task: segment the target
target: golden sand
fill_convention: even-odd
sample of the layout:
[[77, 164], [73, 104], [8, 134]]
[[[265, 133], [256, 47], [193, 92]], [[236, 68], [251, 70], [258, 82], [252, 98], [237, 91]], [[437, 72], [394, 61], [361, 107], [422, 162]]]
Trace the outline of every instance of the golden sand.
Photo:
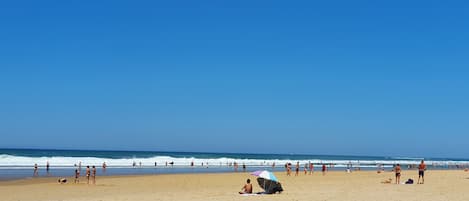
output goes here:
[[[447, 170], [443, 171], [429, 170], [425, 174], [426, 179], [425, 184], [402, 185], [380, 183], [389, 178], [394, 178], [394, 173], [388, 172], [378, 174], [373, 171], [365, 171], [348, 173], [342, 172], [328, 172], [324, 177], [320, 172], [316, 172], [312, 175], [286, 176], [284, 172], [275, 172], [276, 175], [281, 182], [285, 191], [281, 194], [252, 196], [242, 196], [238, 193], [247, 178], [252, 179], [255, 192], [263, 190], [257, 185], [256, 177], [245, 173], [192, 174], [131, 176], [118, 176], [98, 177], [96, 186], [92, 185], [87, 185], [85, 179], [81, 178], [81, 184], [73, 184], [73, 178], [69, 178], [69, 184], [57, 184], [57, 178], [43, 178], [0, 182], [0, 201], [40, 201], [69, 200], [106, 201], [131, 201], [162, 200], [167, 201], [174, 200], [183, 201], [238, 200], [242, 201], [253, 200], [316, 200], [320, 201], [329, 200], [345, 200], [368, 201], [387, 200], [420, 201], [438, 200], [445, 201], [469, 201], [469, 173], [458, 170]], [[417, 181], [418, 176], [416, 171], [403, 171], [401, 181], [411, 178]]]

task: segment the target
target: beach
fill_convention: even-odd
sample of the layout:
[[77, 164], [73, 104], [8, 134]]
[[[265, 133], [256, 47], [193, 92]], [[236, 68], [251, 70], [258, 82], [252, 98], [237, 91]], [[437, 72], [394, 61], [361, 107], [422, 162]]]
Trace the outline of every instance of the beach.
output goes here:
[[[425, 184], [383, 184], [382, 181], [390, 178], [394, 179], [394, 173], [388, 171], [379, 174], [375, 171], [356, 171], [349, 173], [342, 171], [330, 171], [324, 175], [320, 172], [315, 172], [311, 175], [305, 175], [301, 171], [299, 176], [286, 176], [285, 172], [275, 172], [284, 189], [284, 193], [272, 195], [261, 195], [245, 196], [237, 194], [249, 177], [253, 182], [254, 192], [262, 191], [256, 181], [256, 177], [251, 175], [247, 172], [229, 173], [166, 174], [162, 175], [105, 176], [98, 177], [96, 185], [86, 185], [86, 178], [82, 177], [79, 184], [74, 184], [71, 176], [66, 184], [57, 184], [57, 178], [37, 178], [7, 181], [0, 181], [0, 190], [1, 200], [5, 201], [78, 200], [114, 201], [135, 200], [188, 200], [192, 201], [223, 200], [347, 200], [373, 201], [378, 200], [442, 200], [469, 200], [469, 173], [461, 170], [428, 170], [425, 176]], [[401, 182], [411, 178], [417, 181], [418, 175], [416, 170], [407, 170], [402, 172]]]

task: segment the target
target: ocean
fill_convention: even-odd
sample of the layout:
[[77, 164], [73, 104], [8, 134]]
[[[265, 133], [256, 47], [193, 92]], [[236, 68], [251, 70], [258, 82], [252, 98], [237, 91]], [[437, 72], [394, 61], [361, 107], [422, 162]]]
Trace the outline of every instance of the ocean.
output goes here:
[[[237, 171], [244, 171], [243, 166], [244, 164], [247, 172], [262, 169], [278, 171], [283, 171], [286, 163], [300, 163], [301, 167], [308, 163], [312, 163], [317, 167], [322, 164], [327, 164], [330, 170], [345, 170], [349, 164], [353, 169], [374, 170], [380, 165], [386, 169], [391, 169], [396, 163], [410, 167], [424, 160], [429, 168], [441, 169], [469, 167], [469, 159], [445, 158], [394, 157], [378, 156], [351, 156], [329, 155], [287, 154], [260, 154], [238, 153], [216, 153], [182, 152], [136, 151], [105, 151], [83, 150], [58, 150], [36, 149], [0, 149], [0, 180], [28, 178], [33, 176], [34, 164], [38, 164], [38, 177], [66, 177], [73, 176], [74, 170], [78, 168], [84, 169], [88, 166], [95, 166], [100, 170], [98, 175], [121, 175], [154, 174], [197, 173], [206, 173], [229, 172], [235, 171], [235, 162], [238, 166]], [[47, 162], [51, 165], [48, 173], [46, 169]], [[102, 169], [104, 162], [108, 168]]]

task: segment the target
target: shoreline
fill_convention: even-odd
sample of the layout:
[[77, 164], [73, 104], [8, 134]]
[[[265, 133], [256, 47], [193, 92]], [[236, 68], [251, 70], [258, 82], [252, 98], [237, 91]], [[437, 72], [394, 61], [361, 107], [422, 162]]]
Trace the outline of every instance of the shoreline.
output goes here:
[[[221, 167], [216, 167], [206, 168], [202, 167], [184, 168], [160, 167], [156, 168], [152, 167], [140, 167], [136, 168], [109, 168], [104, 172], [99, 167], [97, 176], [100, 177], [127, 176], [140, 176], [163, 175], [195, 174], [212, 174], [235, 173], [243, 173], [242, 167], [237, 169], [239, 170], [235, 172], [233, 168]], [[16, 175], [9, 175], [5, 176], [6, 172], [0, 173], [0, 182], [5, 181], [36, 179], [61, 178], [73, 178], [73, 168], [69, 168], [65, 169], [50, 169], [50, 175], [45, 175], [44, 170], [40, 170], [39, 176], [33, 176], [33, 171], [22, 169], [23, 173]], [[256, 166], [252, 167], [248, 167], [244, 173], [252, 172], [258, 170], [267, 170], [277, 173], [284, 173], [287, 171], [282, 167], [276, 167], [273, 171], [271, 167], [265, 167]], [[464, 168], [427, 168], [431, 171], [464, 171]], [[367, 168], [365, 167], [360, 170], [352, 169], [351, 172], [376, 172], [378, 168]], [[337, 167], [329, 168], [329, 166], [327, 172], [346, 172], [347, 169], [342, 167]], [[417, 171], [417, 168], [405, 168], [404, 171]], [[314, 172], [321, 172], [320, 167], [316, 165]], [[391, 172], [392, 168], [384, 168], [383, 172]], [[304, 169], [300, 166], [300, 173], [302, 173]], [[86, 169], [82, 167], [81, 173]]]
[[[95, 178], [111, 179], [141, 177], [175, 176], [190, 175], [194, 176], [217, 175], [241, 174], [250, 175], [251, 171], [242, 172], [242, 171], [235, 172], [231, 171], [231, 172], [185, 172], [174, 173], [154, 174], [133, 174], [111, 175], [99, 175]], [[72, 175], [63, 177], [57, 176], [45, 176], [33, 177], [10, 179], [0, 179], [0, 186], [10, 183], [57, 183], [57, 179], [61, 178], [65, 178], [73, 181], [74, 177]], [[361, 173], [371, 173], [379, 175], [394, 174], [394, 172], [390, 170], [386, 170], [379, 173], [375, 170], [356, 170], [349, 173], [345, 171], [341, 170], [327, 170], [325, 174], [326, 177], [328, 173], [334, 174], [339, 173], [344, 173], [344, 175], [356, 174]], [[291, 176], [286, 176], [286, 171], [270, 171], [273, 173], [278, 176], [278, 175], [287, 177], [295, 177], [310, 176], [309, 171], [305, 176], [303, 171], [299, 171], [299, 176], [294, 176], [296, 172], [292, 171]], [[468, 177], [467, 178], [469, 181], [469, 172], [464, 171], [464, 169], [431, 169], [426, 171], [435, 172], [459, 172], [466, 173]], [[417, 175], [417, 169], [406, 169], [401, 171], [404, 173], [408, 173]], [[314, 175], [324, 174], [320, 171], [314, 171], [313, 174]], [[84, 181], [86, 178], [86, 176], [80, 176], [80, 181]]]

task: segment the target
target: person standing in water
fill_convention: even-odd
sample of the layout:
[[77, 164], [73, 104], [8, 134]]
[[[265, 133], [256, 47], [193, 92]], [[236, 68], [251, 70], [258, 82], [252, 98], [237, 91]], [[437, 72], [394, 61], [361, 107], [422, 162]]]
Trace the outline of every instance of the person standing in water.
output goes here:
[[314, 170], [314, 165], [311, 161], [309, 164], [309, 168], [310, 170], [309, 174], [312, 175]]
[[102, 172], [105, 173], [106, 171], [106, 166], [107, 168], [106, 162], [103, 162], [102, 167]]
[[38, 176], [38, 167], [37, 162], [34, 166], [34, 171], [33, 176]]
[[295, 168], [296, 168], [295, 171], [295, 176], [298, 176], [299, 172], [300, 164], [299, 166], [299, 161], [297, 161]]
[[76, 169], [75, 170], [75, 178], [74, 183], [79, 183], [80, 172], [78, 168]]
[[49, 161], [47, 161], [46, 164], [46, 170], [48, 177], [50, 174], [49, 175], [50, 166]]
[[86, 170], [87, 184], [89, 184], [90, 180], [90, 168], [91, 167], [87, 166]]
[[92, 173], [91, 171], [92, 182], [95, 186], [96, 183], [96, 167], [94, 166], [92, 166]]

